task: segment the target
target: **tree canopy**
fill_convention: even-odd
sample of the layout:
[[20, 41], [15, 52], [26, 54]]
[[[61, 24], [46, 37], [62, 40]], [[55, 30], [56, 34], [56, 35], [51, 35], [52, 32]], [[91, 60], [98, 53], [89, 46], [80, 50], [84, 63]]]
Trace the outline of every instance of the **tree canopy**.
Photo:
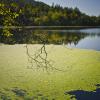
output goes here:
[[0, 25], [3, 26], [8, 26], [12, 25], [16, 26], [29, 25], [49, 25], [68, 26], [81, 26], [96, 26], [100, 25], [100, 16], [96, 17], [97, 16], [90, 16], [86, 14], [81, 12], [76, 6], [76, 8], [72, 8], [64, 7], [64, 8], [58, 5], [54, 5], [50, 6], [42, 2], [31, 0], [0, 0]]

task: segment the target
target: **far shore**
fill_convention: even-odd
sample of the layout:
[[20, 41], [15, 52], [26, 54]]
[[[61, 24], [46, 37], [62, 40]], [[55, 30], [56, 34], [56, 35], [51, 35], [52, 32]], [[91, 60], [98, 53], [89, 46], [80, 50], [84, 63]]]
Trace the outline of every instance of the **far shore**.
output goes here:
[[100, 26], [0, 26], [0, 29], [8, 29], [6, 28], [15, 29], [19, 29], [17, 28], [21, 29], [20, 28], [33, 29], [42, 29], [40, 30], [45, 29], [52, 29], [50, 30], [55, 29], [80, 29], [93, 28], [100, 28]]

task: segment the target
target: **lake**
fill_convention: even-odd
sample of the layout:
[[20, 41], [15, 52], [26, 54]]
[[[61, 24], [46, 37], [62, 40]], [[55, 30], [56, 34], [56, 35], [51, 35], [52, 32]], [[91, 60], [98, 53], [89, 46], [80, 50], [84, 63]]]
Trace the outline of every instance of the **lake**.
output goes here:
[[84, 29], [74, 31], [77, 32], [81, 33], [82, 32], [84, 36], [84, 34], [88, 34], [84, 39], [83, 37], [80, 41], [79, 40], [77, 44], [72, 43], [70, 44], [69, 42], [67, 46], [73, 48], [77, 48], [88, 49], [99, 50], [100, 52], [100, 43], [99, 45], [100, 41], [100, 28], [95, 28], [91, 29]]
[[[32, 28], [10, 28], [10, 31], [13, 35], [14, 36], [9, 39], [2, 38], [2, 36], [1, 36], [0, 41], [1, 43], [14, 44], [26, 44], [24, 43], [33, 44], [42, 44], [42, 43], [58, 45], [65, 45], [66, 47], [73, 48], [90, 49], [91, 49], [95, 50], [100, 51], [100, 44], [99, 46], [100, 40], [100, 28], [93, 28], [77, 29], [69, 29], [57, 30], [37, 29], [39, 30]], [[2, 33], [4, 31], [1, 31], [6, 29], [2, 28], [0, 30], [1, 35]], [[6, 30], [7, 32], [7, 29]]]
[[[39, 100], [71, 100], [73, 96], [74, 99], [78, 97], [81, 98], [85, 97], [87, 99], [95, 98], [99, 98], [100, 96], [100, 62], [100, 52], [98, 52], [98, 50], [100, 51], [100, 29], [98, 28], [84, 29], [70, 30], [64, 29], [66, 30], [36, 30], [32, 28], [26, 29], [27, 28], [21, 29], [23, 28], [17, 29], [14, 28], [9, 30], [9, 32], [13, 34], [11, 37], [4, 37], [1, 35], [3, 32], [7, 33], [8, 29], [4, 29], [0, 30], [0, 42], [4, 44], [13, 44], [11, 45], [0, 45], [0, 98], [3, 100], [3, 99], [8, 100], [34, 100], [32, 99]], [[70, 48], [82, 48], [80, 49], [68, 49]], [[80, 50], [82, 49], [90, 49], [90, 50]], [[48, 44], [44, 46], [43, 43]], [[26, 43], [30, 45], [25, 45]], [[92, 48], [93, 50], [91, 51]]]

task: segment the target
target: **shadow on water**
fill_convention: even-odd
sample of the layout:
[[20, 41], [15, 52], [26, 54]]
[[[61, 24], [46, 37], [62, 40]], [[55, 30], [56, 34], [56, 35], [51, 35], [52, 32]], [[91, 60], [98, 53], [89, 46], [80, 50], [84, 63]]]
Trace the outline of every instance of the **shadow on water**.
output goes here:
[[65, 93], [66, 96], [68, 94], [71, 95], [71, 99], [76, 98], [76, 100], [100, 100], [100, 84], [95, 85], [97, 86], [97, 89], [94, 91], [88, 91], [82, 90], [78, 90], [66, 92]]

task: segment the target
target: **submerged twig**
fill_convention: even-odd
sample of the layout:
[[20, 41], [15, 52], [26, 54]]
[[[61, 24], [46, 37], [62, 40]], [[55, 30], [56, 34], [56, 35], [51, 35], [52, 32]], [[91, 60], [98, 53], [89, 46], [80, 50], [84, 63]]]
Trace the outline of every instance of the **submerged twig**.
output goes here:
[[28, 57], [28, 61], [31, 65], [31, 68], [34, 69], [34, 64], [37, 69], [42, 68], [42, 69], [47, 71], [48, 72], [51, 68], [51, 70], [62, 71], [64, 71], [59, 69], [58, 69], [54, 67], [52, 63], [54, 61], [48, 60], [48, 54], [46, 50], [45, 43], [44, 43], [42, 47], [33, 55], [35, 56], [30, 55], [28, 47], [28, 45], [24, 46], [26, 47], [26, 53]]
[[26, 47], [26, 53], [28, 57], [28, 61], [31, 65], [31, 68], [34, 69], [34, 68], [46, 70], [48, 72], [50, 70], [63, 71], [64, 73], [64, 71], [54, 67], [53, 62], [53, 61], [48, 59], [48, 54], [46, 50], [46, 43], [48, 43], [48, 38], [46, 34], [44, 33], [40, 34], [39, 32], [39, 34], [35, 34], [35, 36], [34, 36], [37, 40], [38, 41], [39, 41], [43, 44], [41, 48], [38, 50], [37, 49], [37, 53], [36, 51], [34, 55], [32, 55], [29, 53], [29, 49], [27, 43], [25, 47]]

